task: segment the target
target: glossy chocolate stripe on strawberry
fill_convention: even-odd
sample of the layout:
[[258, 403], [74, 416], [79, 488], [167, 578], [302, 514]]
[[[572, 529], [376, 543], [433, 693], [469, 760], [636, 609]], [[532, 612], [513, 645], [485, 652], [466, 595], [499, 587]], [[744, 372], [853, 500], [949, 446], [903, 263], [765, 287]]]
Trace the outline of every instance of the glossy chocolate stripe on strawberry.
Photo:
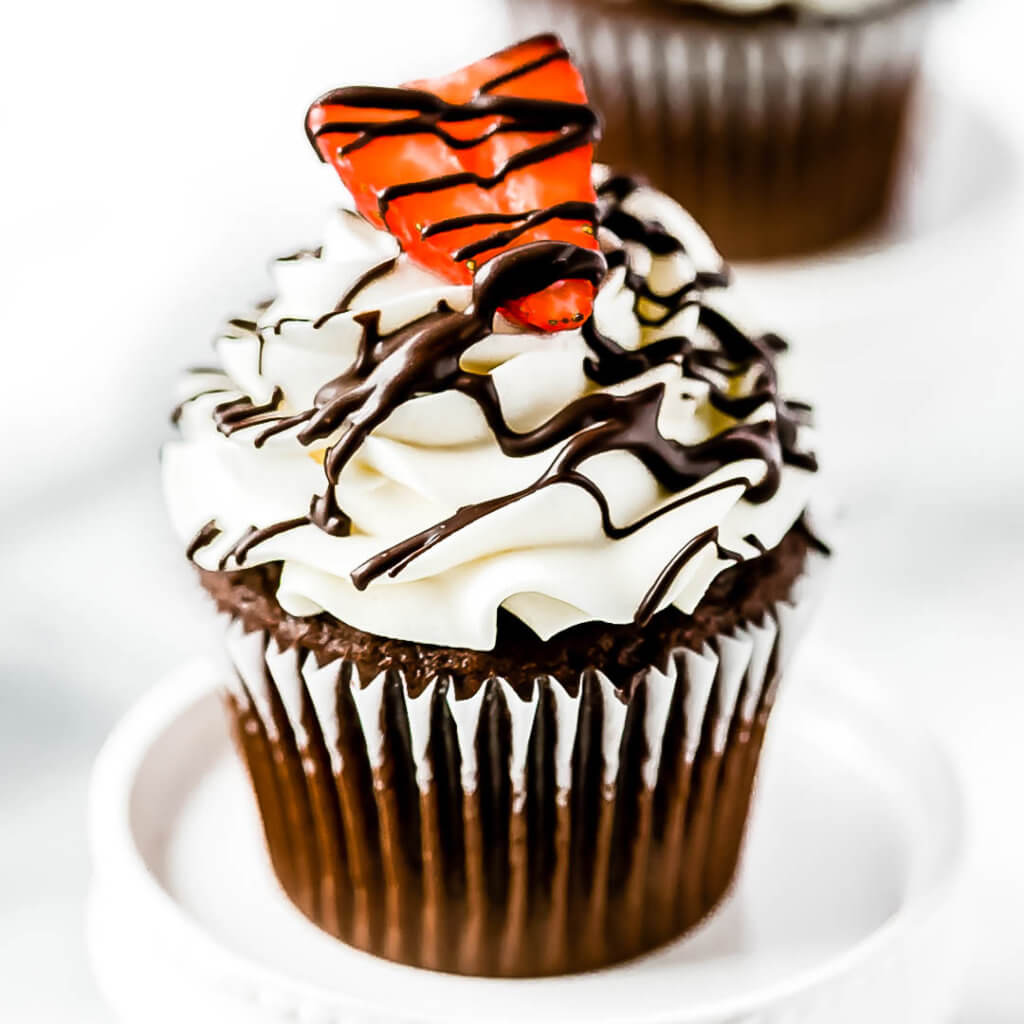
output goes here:
[[462, 215], [445, 219], [423, 227], [420, 231], [420, 238], [424, 240], [442, 234], [476, 226], [498, 224], [516, 224], [539, 211], [530, 210], [525, 212], [484, 212], [477, 214]]
[[498, 232], [462, 247], [453, 254], [454, 260], [461, 261], [473, 258], [492, 249], [504, 247], [532, 229], [551, 220], [559, 219], [588, 222], [592, 225], [596, 222], [597, 209], [594, 204], [576, 201], [568, 201], [522, 215], [522, 224]]
[[[427, 194], [467, 185], [490, 189], [504, 182], [509, 174], [571, 151], [594, 141], [597, 135], [598, 121], [595, 112], [587, 105], [509, 96], [481, 95], [463, 104], [451, 104], [429, 93], [414, 90], [371, 87], [351, 87], [338, 90], [319, 100], [316, 105], [342, 105], [354, 108], [419, 111], [418, 116], [392, 121], [328, 121], [311, 134], [314, 141], [333, 134], [358, 133], [356, 139], [339, 147], [339, 156], [346, 156], [379, 138], [432, 134], [456, 150], [475, 148], [499, 133], [557, 133], [555, 138], [532, 145], [511, 155], [489, 176], [465, 170], [385, 187], [377, 196], [378, 211], [383, 222], [391, 204], [399, 199], [414, 195]], [[441, 122], [458, 123], [477, 120], [490, 116], [508, 118], [482, 134], [469, 139], [453, 136], [441, 127]]]
[[[314, 129], [307, 128], [307, 134], [323, 161], [323, 155], [316, 141], [330, 135], [355, 133], [357, 138], [338, 147], [339, 155], [346, 156], [381, 138], [431, 134], [455, 150], [473, 149], [498, 134], [517, 132], [571, 133], [568, 150], [594, 137], [587, 132], [596, 132], [599, 123], [596, 113], [586, 104], [534, 98], [487, 94], [479, 94], [462, 104], [450, 103], [429, 92], [401, 87], [351, 86], [335, 90], [316, 100], [312, 108], [338, 106], [356, 109], [414, 112], [414, 116], [393, 120], [350, 120], [328, 121]], [[504, 119], [478, 135], [467, 138], [447, 132], [442, 126], [480, 120], [497, 116]], [[540, 147], [532, 147], [524, 152], [531, 152]]]
[[487, 93], [508, 83], [540, 69], [556, 61], [569, 60], [569, 54], [557, 36], [551, 33], [537, 35], [525, 40], [517, 45], [521, 48], [527, 48], [536, 45], [547, 45], [554, 48], [548, 53], [536, 59], [524, 63], [483, 83], [478, 89], [478, 93]]
[[425, 240], [443, 234], [479, 226], [494, 224], [508, 224], [517, 226], [504, 231], [499, 232], [459, 249], [452, 257], [459, 261], [469, 259], [488, 249], [506, 245], [525, 232], [552, 219], [562, 219], [587, 222], [595, 228], [598, 221], [598, 212], [596, 204], [571, 200], [542, 209], [533, 209], [521, 213], [485, 212], [448, 218], [423, 227], [420, 232], [420, 238]]
[[[311, 106], [306, 119], [306, 133], [321, 159], [332, 163], [370, 223], [391, 231], [412, 259], [455, 283], [468, 284], [478, 262], [523, 238], [555, 240], [597, 249], [596, 241], [582, 241], [579, 233], [592, 235], [594, 192], [587, 169], [600, 122], [588, 105], [582, 80], [559, 41], [549, 34], [519, 43], [447, 76], [392, 88], [355, 86], [331, 91]], [[555, 282], [542, 294], [526, 295], [503, 311], [512, 321], [544, 330], [564, 330], [590, 314], [594, 291], [579, 282]], [[512, 214], [507, 223], [519, 225], [532, 216], [530, 224], [482, 238], [480, 225], [497, 221], [461, 222], [466, 235], [452, 243], [455, 253], [429, 229], [432, 223], [464, 217], [475, 206], [482, 216]], [[547, 210], [574, 200], [581, 224]]]

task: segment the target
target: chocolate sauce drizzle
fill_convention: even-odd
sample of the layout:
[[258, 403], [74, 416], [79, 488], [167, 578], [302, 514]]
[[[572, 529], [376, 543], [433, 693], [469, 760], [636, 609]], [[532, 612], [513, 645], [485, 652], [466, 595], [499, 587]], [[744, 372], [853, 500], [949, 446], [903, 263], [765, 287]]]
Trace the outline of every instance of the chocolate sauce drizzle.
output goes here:
[[277, 413], [284, 397], [281, 387], [275, 386], [267, 403], [255, 404], [250, 396], [245, 396], [218, 404], [213, 411], [213, 418], [219, 432], [229, 437], [238, 430], [248, 428], [260, 423], [279, 420]]
[[[278, 387], [264, 404], [244, 397], [217, 405], [213, 418], [224, 435], [258, 426], [254, 446], [292, 429], [302, 446], [324, 441], [325, 494], [314, 496], [307, 515], [247, 531], [221, 556], [220, 567], [242, 566], [251, 548], [284, 532], [312, 524], [335, 537], [349, 534], [352, 522], [338, 506], [334, 489], [352, 456], [397, 407], [420, 395], [457, 391], [475, 401], [503, 453], [514, 458], [553, 450], [552, 462], [536, 481], [519, 491], [460, 508], [447, 519], [376, 554], [352, 572], [352, 583], [361, 590], [384, 574], [395, 577], [416, 558], [474, 522], [557, 483], [581, 488], [595, 501], [606, 537], [619, 540], [687, 503], [727, 488], [741, 488], [746, 501], [764, 503], [777, 492], [784, 464], [815, 471], [815, 457], [797, 446], [798, 429], [807, 419], [810, 408], [779, 396], [774, 357], [784, 344], [776, 335], [749, 336], [703, 299], [704, 290], [728, 283], [727, 268], [701, 272], [671, 294], [658, 294], [630, 266], [624, 247], [603, 254], [564, 242], [540, 241], [506, 250], [484, 264], [475, 276], [471, 304], [462, 312], [440, 303], [434, 310], [389, 333], [381, 333], [379, 310], [354, 316], [363, 333], [352, 366], [318, 391], [310, 409], [282, 413], [283, 395]], [[664, 364], [677, 366], [681, 377], [705, 383], [711, 406], [737, 422], [702, 442], [688, 445], [662, 435], [657, 424], [667, 387], [660, 381], [624, 395], [598, 391], [581, 396], [534, 429], [516, 432], [506, 422], [492, 377], [462, 368], [463, 353], [489, 335], [499, 308], [564, 280], [585, 280], [598, 287], [609, 268], [625, 267], [625, 286], [635, 294], [634, 310], [641, 324], [663, 327], [688, 306], [698, 306], [698, 337], [670, 335], [631, 351], [602, 334], [592, 318], [581, 327], [591, 355], [585, 360], [585, 373], [600, 387], [614, 386]], [[412, 111], [414, 116], [391, 122], [344, 121], [325, 124], [315, 134], [360, 133], [341, 149], [346, 153], [381, 136], [427, 132], [458, 148], [474, 145], [498, 131], [561, 131], [557, 139], [517, 153], [492, 179], [466, 173], [393, 186], [380, 194], [380, 214], [399, 196], [447, 188], [468, 181], [490, 187], [512, 170], [568, 150], [593, 137], [597, 119], [585, 106], [489, 95], [487, 91], [530, 69], [526, 66], [485, 84], [467, 104], [453, 106], [424, 91], [361, 88], [337, 90], [319, 102]], [[518, 214], [483, 213], [445, 220], [421, 229], [425, 237], [484, 223], [511, 225], [455, 253], [462, 260], [510, 243], [534, 225], [558, 217], [587, 220], [623, 241], [645, 246], [656, 259], [683, 252], [683, 243], [658, 224], [622, 209], [622, 203], [641, 184], [635, 179], [613, 176], [598, 189], [598, 204], [566, 203]], [[754, 458], [766, 467], [757, 483], [738, 475], [692, 491], [627, 525], [615, 524], [606, 495], [581, 470], [588, 458], [617, 449], [638, 458], [668, 493], [684, 491], [731, 463]], [[644, 626], [659, 609], [685, 566], [711, 543], [723, 560], [743, 560], [719, 544], [717, 526], [688, 541], [670, 560], [639, 604], [634, 621]], [[392, 271], [395, 259], [373, 266], [346, 291], [333, 311], [312, 322], [314, 330], [349, 308], [363, 287]], [[493, 114], [504, 118], [483, 135], [471, 140], [452, 138], [441, 125]], [[189, 546], [190, 556], [217, 537], [211, 521]], [[743, 421], [768, 404], [775, 415], [750, 423]], [[637, 305], [643, 300], [664, 310], [656, 316], [643, 315]], [[731, 394], [730, 382], [743, 378], [743, 394]], [[763, 552], [763, 545], [751, 535], [745, 540]], [[564, 59], [564, 50], [542, 60]]]
[[[497, 309], [507, 301], [538, 291], [556, 280], [582, 278], [598, 284], [605, 269], [601, 254], [559, 242], [540, 242], [506, 251], [484, 266], [477, 276], [471, 305], [462, 313], [444, 305], [389, 334], [380, 334], [378, 311], [355, 317], [364, 332], [352, 367], [318, 391], [312, 408], [290, 416], [268, 416], [267, 404], [243, 410], [237, 401], [220, 408], [219, 427], [226, 431], [262, 424], [254, 442], [258, 447], [274, 435], [293, 428], [304, 446], [337, 436], [325, 454], [326, 494], [315, 498], [307, 517], [248, 532], [228, 554], [241, 566], [249, 549], [284, 530], [311, 523], [334, 535], [345, 535], [352, 525], [336, 504], [333, 490], [352, 455], [397, 406], [418, 395], [455, 389], [476, 401], [503, 452], [514, 458], [562, 446], [550, 466], [535, 482], [522, 490], [459, 509], [453, 516], [381, 552], [352, 571], [353, 582], [360, 590], [382, 575], [397, 576], [411, 561], [472, 523], [558, 482], [581, 488], [597, 503], [606, 536], [619, 540], [683, 505], [721, 489], [740, 487], [749, 501], [765, 501], [776, 492], [784, 462], [813, 468], [813, 457], [795, 449], [796, 421], [784, 423], [789, 407], [778, 399], [770, 349], [761, 339], [748, 338], [716, 311], [701, 318], [721, 344], [723, 352], [697, 348], [691, 339], [675, 336], [636, 351], [626, 351], [598, 333], [591, 320], [583, 329], [593, 352], [587, 369], [598, 383], [618, 383], [665, 361], [676, 361], [683, 376], [707, 382], [714, 407], [740, 420], [767, 402], [776, 403], [776, 419], [735, 424], [704, 442], [688, 446], [662, 436], [656, 426], [666, 388], [661, 382], [622, 396], [599, 391], [579, 398], [531, 431], [516, 432], [506, 423], [491, 376], [462, 369], [462, 353], [489, 333]], [[628, 451], [641, 460], [667, 491], [685, 491], [728, 463], [752, 457], [766, 464], [765, 476], [757, 485], [739, 475], [684, 495], [625, 527], [614, 523], [606, 496], [580, 469], [586, 459], [610, 449]], [[676, 554], [637, 610], [640, 623], [653, 614], [684, 567], [707, 543], [717, 543], [717, 532]], [[755, 366], [758, 372], [752, 392], [735, 398], [721, 388], [718, 377], [749, 373]], [[738, 560], [740, 556], [719, 547], [719, 556]]]
[[[554, 219], [584, 220], [594, 224], [597, 218], [597, 209], [595, 204], [578, 201], [566, 201], [543, 209], [533, 210], [523, 214], [508, 215], [519, 222], [513, 227], [498, 232], [462, 247], [455, 252], [453, 258], [458, 261], [468, 260], [489, 250], [506, 246], [531, 229]], [[482, 215], [470, 215], [439, 222], [450, 226], [455, 220], [480, 224]], [[438, 233], [436, 224], [420, 233], [424, 236]], [[470, 226], [463, 222], [462, 227]]]
[[346, 291], [335, 306], [332, 312], [336, 314], [346, 312], [350, 309], [352, 303], [361, 292], [370, 284], [388, 274], [397, 265], [397, 257], [392, 257], [375, 265], [358, 277]]
[[193, 560], [198, 551], [210, 545], [222, 532], [216, 524], [214, 520], [210, 520], [201, 527], [197, 532], [186, 548], [186, 556], [189, 560]]
[[210, 388], [205, 388], [190, 395], [174, 407], [170, 416], [170, 422], [174, 425], [178, 424], [184, 412], [185, 407], [190, 403], [200, 398], [214, 394], [221, 394], [232, 390], [226, 387], [212, 387]]
[[[228, 321], [228, 327], [235, 332], [223, 335], [222, 340], [229, 341], [243, 341], [255, 339], [257, 343], [257, 373], [262, 375], [263, 369], [263, 360], [265, 341], [263, 334], [256, 321], [246, 319], [236, 318]], [[298, 253], [284, 258], [283, 263], [300, 257]], [[271, 301], [267, 301], [265, 305], [261, 304], [260, 310], [267, 308], [271, 305]]]
[[686, 543], [667, 564], [642, 599], [634, 616], [634, 622], [641, 627], [646, 626], [657, 612], [668, 595], [674, 582], [685, 567], [691, 561], [709, 544], [715, 544], [717, 557], [738, 562], [743, 560], [741, 555], [724, 548], [718, 543], [719, 528], [714, 526], [699, 534]]

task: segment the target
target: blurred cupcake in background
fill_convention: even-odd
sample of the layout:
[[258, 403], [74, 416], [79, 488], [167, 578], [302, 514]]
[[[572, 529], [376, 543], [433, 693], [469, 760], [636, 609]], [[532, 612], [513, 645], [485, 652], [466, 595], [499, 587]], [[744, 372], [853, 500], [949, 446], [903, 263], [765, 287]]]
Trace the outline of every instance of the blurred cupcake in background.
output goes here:
[[730, 259], [774, 259], [818, 251], [850, 239], [883, 223], [896, 194], [923, 45], [936, 0], [512, 0], [518, 22], [527, 19], [530, 28], [558, 31], [583, 70], [590, 96], [605, 120], [599, 156], [616, 167], [641, 172], [688, 207]]

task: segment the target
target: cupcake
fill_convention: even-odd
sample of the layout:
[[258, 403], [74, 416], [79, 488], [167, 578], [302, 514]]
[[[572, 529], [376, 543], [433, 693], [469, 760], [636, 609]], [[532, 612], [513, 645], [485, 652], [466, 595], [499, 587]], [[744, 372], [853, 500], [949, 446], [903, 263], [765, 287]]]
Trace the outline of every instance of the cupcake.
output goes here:
[[927, 28], [937, 0], [509, 0], [517, 20], [559, 31], [579, 59], [591, 97], [604, 116], [605, 128], [599, 156], [620, 168], [641, 171], [688, 208], [730, 259], [770, 259], [820, 251], [880, 226], [891, 209], [899, 182], [910, 111]]
[[683, 934], [719, 903], [735, 872], [765, 726], [808, 607], [807, 594], [820, 547], [805, 522], [816, 471], [808, 407], [782, 398], [776, 373], [782, 340], [742, 325], [724, 263], [702, 230], [670, 197], [591, 163], [597, 119], [561, 43], [546, 36], [517, 45], [448, 77], [392, 89], [346, 88], [312, 105], [306, 127], [317, 153], [338, 171], [354, 202], [331, 216], [321, 245], [275, 262], [276, 298], [229, 322], [216, 344], [217, 366], [188, 373], [162, 463], [171, 515], [201, 582], [224, 617], [232, 671], [224, 696], [238, 748], [252, 782], [273, 867], [285, 893], [318, 926], [359, 949], [418, 967], [477, 975], [532, 976], [576, 971], [619, 962]]

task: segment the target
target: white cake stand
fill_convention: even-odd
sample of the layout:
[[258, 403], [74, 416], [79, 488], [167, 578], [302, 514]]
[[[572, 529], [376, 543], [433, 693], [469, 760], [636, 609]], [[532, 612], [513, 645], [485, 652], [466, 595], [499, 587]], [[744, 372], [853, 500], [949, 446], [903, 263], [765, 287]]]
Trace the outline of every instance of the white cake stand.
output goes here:
[[555, 1024], [803, 1024], [929, 1024], [948, 1019], [953, 1007], [966, 933], [960, 908], [965, 858], [965, 821], [959, 793], [946, 756], [913, 716], [892, 706], [870, 683], [822, 653], [806, 658], [786, 686], [770, 732], [755, 813], [738, 884], [721, 911], [690, 937], [630, 964], [585, 975], [522, 981], [464, 978], [406, 968], [351, 950], [308, 923], [277, 889], [262, 845], [253, 800], [232, 750], [216, 694], [217, 671], [208, 664], [189, 664], [162, 683], [123, 720], [100, 756], [94, 776], [91, 816], [95, 877], [90, 903], [89, 939], [95, 971], [103, 993], [121, 1020], [141, 1024], [381, 1024], [393, 1022]]

